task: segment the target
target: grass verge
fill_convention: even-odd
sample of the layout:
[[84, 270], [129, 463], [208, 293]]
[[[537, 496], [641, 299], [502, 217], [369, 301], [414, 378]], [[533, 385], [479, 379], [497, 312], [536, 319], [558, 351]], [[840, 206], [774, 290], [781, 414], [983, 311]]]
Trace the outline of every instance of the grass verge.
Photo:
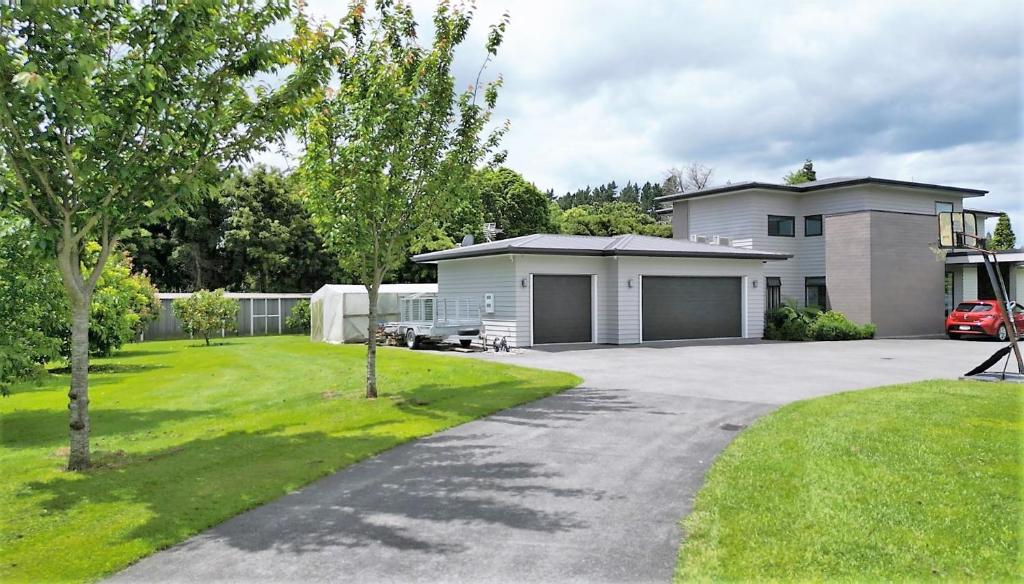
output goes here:
[[788, 405], [764, 418], [737, 437], [714, 464], [684, 526], [686, 535], [677, 566], [676, 581], [706, 580], [915, 580], [935, 578], [987, 581], [1011, 580], [1021, 578], [1022, 416], [1023, 385], [976, 382], [931, 381], [835, 395]]
[[576, 376], [399, 349], [382, 349], [378, 362], [381, 397], [375, 401], [362, 399], [365, 347], [315, 344], [302, 337], [232, 338], [208, 348], [189, 341], [152, 342], [130, 346], [114, 358], [95, 360], [90, 388], [95, 468], [82, 474], [63, 471], [66, 454], [66, 375], [55, 375], [41, 384], [16, 386], [12, 396], [0, 401], [0, 510], [0, 581], [88, 581], [116, 571], [135, 560], [355, 462], [403, 442], [578, 385]]

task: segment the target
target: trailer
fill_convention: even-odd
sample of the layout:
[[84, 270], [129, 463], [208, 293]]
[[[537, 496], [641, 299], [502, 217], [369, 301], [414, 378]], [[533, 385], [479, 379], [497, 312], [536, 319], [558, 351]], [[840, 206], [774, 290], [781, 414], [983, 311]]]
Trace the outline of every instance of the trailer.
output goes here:
[[383, 324], [382, 331], [386, 338], [404, 344], [411, 349], [417, 349], [426, 343], [442, 343], [457, 340], [460, 345], [466, 348], [470, 347], [474, 340], [479, 339], [482, 326], [479, 298], [471, 296], [441, 296], [429, 293], [419, 293], [404, 296], [399, 299], [400, 307], [400, 321]]

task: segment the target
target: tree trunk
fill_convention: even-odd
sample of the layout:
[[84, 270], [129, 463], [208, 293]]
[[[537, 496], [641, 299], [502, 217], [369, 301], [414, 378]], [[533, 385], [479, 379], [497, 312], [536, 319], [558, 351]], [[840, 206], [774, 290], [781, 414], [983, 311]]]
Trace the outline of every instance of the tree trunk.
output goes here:
[[88, 467], [90, 452], [89, 443], [90, 429], [88, 389], [89, 347], [88, 341], [91, 299], [88, 294], [85, 298], [71, 299], [72, 315], [71, 338], [71, 381], [69, 393], [69, 408], [70, 446], [68, 464], [68, 470], [82, 470]]
[[366, 370], [366, 398], [377, 398], [376, 360], [377, 340], [377, 326], [378, 296], [379, 284], [376, 283], [371, 286], [367, 286], [369, 310], [368, 311], [368, 344]]

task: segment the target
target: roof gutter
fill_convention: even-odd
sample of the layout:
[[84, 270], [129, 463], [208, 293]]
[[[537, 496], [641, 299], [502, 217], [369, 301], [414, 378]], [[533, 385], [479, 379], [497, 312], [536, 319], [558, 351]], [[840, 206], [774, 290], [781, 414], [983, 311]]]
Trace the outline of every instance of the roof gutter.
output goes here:
[[507, 248], [499, 250], [483, 250], [437, 257], [431, 257], [440, 252], [432, 252], [413, 256], [412, 260], [417, 263], [436, 263], [440, 261], [480, 257], [518, 254], [529, 255], [552, 255], [602, 257], [622, 256], [637, 257], [713, 258], [772, 260], [783, 260], [791, 258], [793, 254], [749, 252], [686, 252], [668, 251], [612, 250], [583, 250], [575, 249], [555, 250], [547, 248]]

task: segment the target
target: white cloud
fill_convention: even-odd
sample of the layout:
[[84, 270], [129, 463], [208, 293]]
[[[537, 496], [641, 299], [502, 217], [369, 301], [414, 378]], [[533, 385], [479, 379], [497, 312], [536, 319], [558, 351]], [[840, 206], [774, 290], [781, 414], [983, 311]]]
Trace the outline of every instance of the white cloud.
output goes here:
[[[489, 72], [505, 77], [497, 114], [513, 125], [503, 145], [509, 150], [509, 164], [541, 187], [561, 192], [609, 180], [657, 180], [668, 167], [696, 159], [715, 167], [718, 180], [776, 180], [807, 158], [814, 158], [820, 176], [867, 175], [959, 185], [992, 191], [977, 206], [1009, 210], [1024, 235], [1024, 80], [1024, 4], [1016, 1], [946, 2], [883, 1], [842, 3], [764, 2], [589, 1], [481, 0], [469, 40], [460, 52], [456, 68], [461, 86], [471, 84], [482, 60], [487, 29], [506, 9], [512, 17], [506, 40]], [[335, 0], [309, 0], [308, 12], [337, 21], [346, 4]], [[417, 0], [412, 3], [421, 23], [429, 23], [433, 0]]]

